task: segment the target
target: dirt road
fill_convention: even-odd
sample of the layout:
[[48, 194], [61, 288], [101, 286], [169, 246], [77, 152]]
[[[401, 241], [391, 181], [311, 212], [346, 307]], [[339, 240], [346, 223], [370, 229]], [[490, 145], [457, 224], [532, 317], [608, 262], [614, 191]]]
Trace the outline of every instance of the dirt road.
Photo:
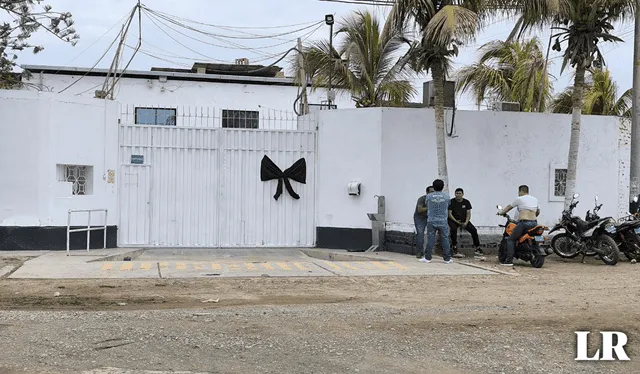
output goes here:
[[[73, 373], [104, 367], [145, 370], [186, 371], [214, 373], [548, 373], [640, 373], [640, 301], [639, 266], [623, 262], [612, 268], [593, 261], [582, 265], [578, 260], [562, 261], [551, 255], [542, 269], [517, 266], [512, 272], [518, 275], [406, 277], [242, 278], [183, 280], [0, 280], [0, 372]], [[613, 330], [627, 332], [629, 341], [625, 348], [631, 362], [575, 362], [576, 330], [592, 330], [591, 356], [600, 342], [599, 331]], [[482, 265], [499, 268], [494, 258]]]

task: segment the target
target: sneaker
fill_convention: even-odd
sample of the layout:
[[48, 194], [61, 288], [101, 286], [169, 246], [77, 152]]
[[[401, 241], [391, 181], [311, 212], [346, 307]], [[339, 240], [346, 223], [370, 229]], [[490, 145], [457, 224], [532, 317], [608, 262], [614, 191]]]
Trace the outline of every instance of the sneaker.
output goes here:
[[463, 258], [466, 256], [463, 254], [461, 254], [457, 252], [454, 252], [452, 255], [453, 258]]
[[475, 252], [475, 255], [480, 256], [484, 256], [484, 253], [482, 249], [478, 248], [477, 248]]
[[445, 264], [449, 264], [453, 263], [453, 260], [451, 259], [447, 261], [444, 261]]
[[432, 260], [427, 260], [427, 259], [423, 257], [418, 261], [421, 262], [426, 263], [430, 263], [431, 261]]

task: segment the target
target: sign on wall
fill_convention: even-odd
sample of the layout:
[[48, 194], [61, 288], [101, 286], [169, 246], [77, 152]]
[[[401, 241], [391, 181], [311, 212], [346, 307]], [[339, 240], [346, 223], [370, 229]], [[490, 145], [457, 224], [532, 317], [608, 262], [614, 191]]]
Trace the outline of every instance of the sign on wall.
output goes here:
[[144, 164], [144, 155], [131, 155], [131, 164]]
[[108, 170], [107, 177], [107, 181], [110, 185], [111, 184], [115, 183], [115, 170]]

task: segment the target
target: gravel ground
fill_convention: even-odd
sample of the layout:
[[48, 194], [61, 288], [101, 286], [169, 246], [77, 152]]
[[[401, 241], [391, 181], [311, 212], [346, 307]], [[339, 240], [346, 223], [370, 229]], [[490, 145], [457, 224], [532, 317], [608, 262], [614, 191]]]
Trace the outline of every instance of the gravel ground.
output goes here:
[[[635, 281], [639, 267], [624, 262], [613, 268], [596, 262], [560, 261], [551, 257], [543, 269], [516, 267], [510, 275], [483, 276], [282, 278], [179, 280], [139, 280], [25, 281], [0, 278], [0, 373], [42, 373], [139, 374], [145, 370], [184, 371], [210, 373], [639, 373], [637, 311], [640, 306], [640, 287]], [[601, 330], [625, 331], [630, 338], [626, 348], [631, 362], [575, 362], [575, 330], [591, 330], [595, 336]], [[595, 351], [598, 338], [591, 341], [590, 356]], [[99, 370], [108, 367], [142, 371]], [[217, 303], [202, 303], [210, 298], [219, 299]], [[496, 266], [490, 259], [482, 265]]]

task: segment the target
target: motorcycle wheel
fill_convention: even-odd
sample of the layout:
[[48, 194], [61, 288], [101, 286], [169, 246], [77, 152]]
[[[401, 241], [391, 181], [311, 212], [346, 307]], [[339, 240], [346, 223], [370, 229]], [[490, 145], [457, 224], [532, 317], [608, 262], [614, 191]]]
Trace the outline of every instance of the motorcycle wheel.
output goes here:
[[634, 234], [632, 239], [625, 238], [625, 240], [620, 247], [622, 248], [625, 255], [629, 260], [636, 260], [636, 261], [640, 260], [640, 240], [636, 234]]
[[544, 265], [545, 257], [546, 256], [542, 256], [534, 252], [533, 257], [530, 262], [533, 268], [540, 268]]
[[[600, 235], [596, 240], [596, 244], [601, 250], [600, 258], [605, 264], [610, 265], [616, 265], [619, 259], [619, 250], [617, 245], [614, 239], [606, 235]], [[603, 245], [609, 248], [609, 250], [603, 249]]]
[[566, 233], [561, 233], [554, 236], [551, 241], [550, 245], [553, 250], [555, 254], [562, 258], [570, 259], [574, 258], [580, 254], [575, 246], [571, 245], [573, 241], [570, 236]]

